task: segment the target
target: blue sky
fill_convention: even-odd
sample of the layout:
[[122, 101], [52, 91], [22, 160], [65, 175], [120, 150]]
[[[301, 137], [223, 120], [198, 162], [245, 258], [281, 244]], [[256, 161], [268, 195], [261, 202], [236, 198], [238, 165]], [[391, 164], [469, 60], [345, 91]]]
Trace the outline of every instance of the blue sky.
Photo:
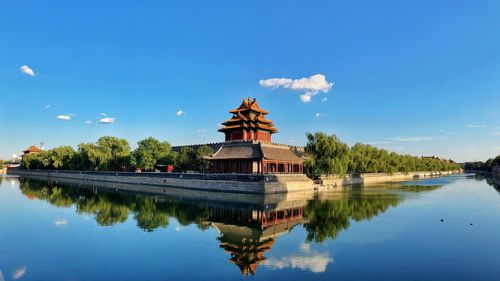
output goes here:
[[[337, 135], [350, 144], [365, 142], [397, 152], [418, 155], [437, 155], [458, 160], [482, 160], [500, 153], [500, 1], [155, 1], [9, 1], [3, 1], [0, 16], [0, 157], [5, 159], [31, 145], [44, 142], [46, 147], [94, 141], [104, 135], [124, 137], [133, 145], [139, 140], [150, 135], [176, 145], [221, 141], [224, 136], [216, 131], [219, 123], [230, 117], [228, 110], [238, 106], [243, 97], [256, 97], [279, 129], [273, 141], [298, 145], [305, 144], [305, 132], [322, 131]], [[263, 87], [259, 81], [271, 78], [286, 78], [288, 82], [279, 87]], [[325, 81], [307, 79], [316, 74], [324, 75]], [[312, 96], [310, 102], [303, 102], [300, 97], [306, 93]], [[292, 87], [293, 82], [304, 87]]]

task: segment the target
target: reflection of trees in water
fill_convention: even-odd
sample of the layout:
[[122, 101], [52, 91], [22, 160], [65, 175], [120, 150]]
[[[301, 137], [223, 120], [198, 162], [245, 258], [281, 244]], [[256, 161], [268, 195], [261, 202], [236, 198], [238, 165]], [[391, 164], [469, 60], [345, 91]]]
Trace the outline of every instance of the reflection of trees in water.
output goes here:
[[85, 214], [94, 214], [96, 221], [100, 225], [107, 226], [119, 223], [123, 223], [127, 220], [129, 213], [132, 213], [138, 227], [146, 231], [153, 231], [160, 227], [167, 227], [169, 223], [169, 217], [176, 217], [181, 225], [188, 225], [192, 223], [198, 224], [202, 230], [207, 227], [200, 223], [208, 217], [206, 208], [194, 205], [185, 206], [185, 204], [173, 201], [158, 202], [152, 197], [141, 195], [132, 195], [112, 192], [100, 191], [85, 188], [57, 185], [50, 185], [36, 181], [23, 180], [20, 187], [23, 194], [30, 199], [38, 199], [45, 200], [51, 204], [58, 207], [69, 207], [75, 205], [78, 213]]
[[492, 177], [488, 177], [487, 179], [486, 177], [486, 182], [491, 186], [495, 188], [496, 191], [500, 193], [500, 179]]
[[367, 194], [357, 193], [339, 200], [319, 201], [311, 201], [305, 209], [304, 214], [307, 221], [304, 226], [308, 233], [307, 238], [308, 241], [322, 242], [327, 239], [336, 239], [339, 233], [343, 230], [347, 229], [350, 225], [351, 220], [357, 221], [368, 220], [384, 212], [391, 207], [397, 206], [403, 199], [400, 195], [388, 193], [382, 194]]
[[[173, 200], [159, 201], [153, 197], [144, 195], [134, 195], [67, 185], [50, 185], [45, 182], [25, 180], [20, 181], [22, 193], [31, 199], [38, 199], [45, 200], [54, 206], [65, 207], [76, 206], [77, 213], [94, 215], [96, 221], [99, 225], [106, 226], [125, 222], [132, 213], [138, 227], [149, 232], [169, 225], [169, 218], [176, 218], [180, 224], [184, 226], [194, 224], [202, 230], [209, 228], [209, 222], [216, 218], [211, 216], [214, 208], [206, 204], [200, 205]], [[324, 200], [317, 200], [309, 201], [303, 210], [304, 226], [308, 233], [307, 240], [321, 242], [327, 239], [335, 239], [339, 233], [349, 227], [351, 221], [360, 221], [370, 219], [399, 204], [402, 200], [403, 196], [397, 193], [382, 192], [378, 193], [352, 192], [346, 192], [339, 198]], [[433, 190], [440, 186], [404, 186], [397, 189], [407, 192], [417, 192]], [[249, 229], [257, 226], [248, 224]]]
[[397, 190], [402, 191], [416, 193], [431, 191], [436, 190], [442, 187], [442, 185], [403, 185], [399, 188], [397, 188]]
[[[243, 275], [255, 274], [258, 266], [266, 260], [264, 253], [269, 251], [281, 234], [287, 233], [295, 226], [301, 224], [307, 230], [307, 241], [321, 242], [330, 239], [336, 239], [340, 232], [347, 229], [352, 221], [368, 220], [398, 205], [403, 199], [401, 192], [380, 192], [350, 191], [332, 194], [334, 197], [321, 200], [306, 201], [305, 199], [295, 200], [277, 200], [276, 208], [257, 205], [236, 205], [220, 202], [204, 201], [203, 205], [164, 198], [157, 201], [156, 197], [116, 192], [78, 186], [50, 184], [24, 179], [20, 186], [22, 193], [30, 199], [44, 200], [55, 206], [68, 208], [75, 205], [78, 214], [93, 214], [98, 225], [107, 226], [125, 222], [131, 213], [138, 227], [148, 232], [154, 231], [159, 228], [169, 226], [169, 218], [176, 218], [180, 225], [185, 226], [195, 224], [201, 231], [213, 226], [220, 231], [219, 246], [231, 255], [230, 261], [236, 264]], [[399, 191], [410, 192], [432, 191], [440, 186], [400, 186], [390, 187]]]

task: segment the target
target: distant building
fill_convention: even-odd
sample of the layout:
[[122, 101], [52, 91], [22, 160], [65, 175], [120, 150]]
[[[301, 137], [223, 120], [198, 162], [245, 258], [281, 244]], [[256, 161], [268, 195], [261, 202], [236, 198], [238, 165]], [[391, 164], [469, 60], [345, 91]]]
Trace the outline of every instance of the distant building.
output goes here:
[[456, 162], [450, 159], [446, 159], [435, 156], [423, 156], [420, 158], [424, 159], [428, 159], [437, 160], [449, 163], [454, 163]]
[[211, 172], [218, 173], [255, 173], [259, 174], [280, 173], [303, 173], [303, 159], [299, 156], [300, 151], [287, 145], [271, 143], [272, 135], [278, 131], [272, 122], [264, 117], [269, 113], [260, 108], [255, 98], [253, 100], [244, 98], [241, 104], [238, 108], [228, 111], [234, 115], [222, 124], [224, 126], [218, 130], [225, 134], [225, 141], [212, 156], [206, 157], [211, 163]]
[[38, 147], [33, 145], [34, 146], [31, 146], [27, 149], [23, 151], [24, 155], [34, 153], [42, 152], [43, 150], [39, 148]]

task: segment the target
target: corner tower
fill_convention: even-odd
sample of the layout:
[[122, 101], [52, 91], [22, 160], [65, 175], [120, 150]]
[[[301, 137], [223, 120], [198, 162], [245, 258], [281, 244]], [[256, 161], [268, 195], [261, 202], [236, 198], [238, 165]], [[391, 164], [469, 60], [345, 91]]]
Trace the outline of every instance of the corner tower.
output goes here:
[[264, 117], [269, 113], [259, 107], [256, 99], [244, 98], [241, 105], [237, 108], [229, 111], [233, 115], [232, 118], [222, 123], [223, 127], [217, 131], [225, 133], [225, 141], [249, 140], [264, 141], [271, 141], [271, 135], [278, 132], [277, 130], [272, 122]]

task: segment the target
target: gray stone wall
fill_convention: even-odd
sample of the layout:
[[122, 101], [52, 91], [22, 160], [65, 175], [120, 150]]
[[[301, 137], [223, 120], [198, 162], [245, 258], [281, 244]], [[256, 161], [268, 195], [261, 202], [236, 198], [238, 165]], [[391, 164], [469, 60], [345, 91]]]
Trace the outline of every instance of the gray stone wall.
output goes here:
[[388, 174], [380, 173], [350, 174], [343, 177], [333, 175], [324, 175], [320, 177], [320, 186], [327, 188], [338, 187], [351, 185], [372, 184], [387, 182], [402, 181], [415, 179], [419, 179], [428, 177], [432, 177], [451, 174], [460, 173], [460, 171], [434, 172], [430, 171], [420, 171], [422, 172], [400, 173]]
[[140, 186], [134, 190], [149, 192], [164, 192], [164, 188], [172, 188], [192, 190], [215, 191], [260, 194], [264, 194], [283, 193], [302, 190], [314, 190], [312, 182], [304, 175], [276, 175], [210, 174], [168, 173], [137, 173], [103, 172], [69, 171], [47, 170], [32, 171], [22, 170], [16, 170], [14, 174], [27, 177], [35, 177], [39, 179], [56, 180], [73, 180], [90, 184], [98, 185], [101, 183], [115, 183], [117, 189], [122, 189], [124, 184], [128, 186], [133, 185]]

